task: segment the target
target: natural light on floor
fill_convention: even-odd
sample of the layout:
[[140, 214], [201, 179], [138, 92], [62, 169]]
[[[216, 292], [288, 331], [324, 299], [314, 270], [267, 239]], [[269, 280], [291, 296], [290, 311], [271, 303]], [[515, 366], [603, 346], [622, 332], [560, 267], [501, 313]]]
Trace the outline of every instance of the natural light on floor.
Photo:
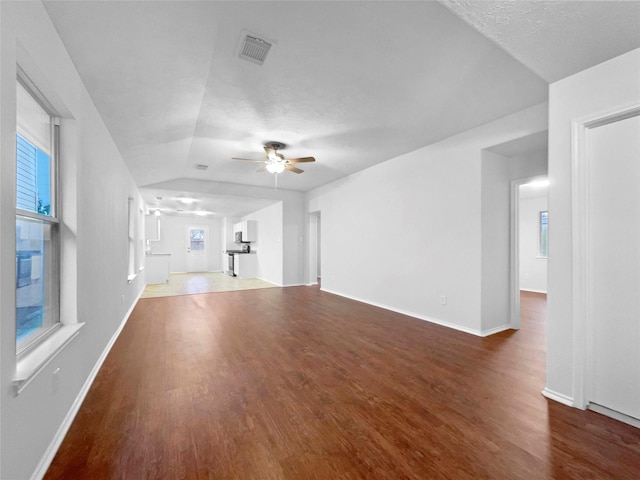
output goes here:
[[276, 285], [256, 278], [244, 279], [230, 276], [221, 272], [204, 272], [202, 273], [178, 273], [170, 274], [168, 283], [152, 284], [147, 285], [142, 295], [142, 298], [148, 298], [178, 295], [230, 291], [279, 287]]

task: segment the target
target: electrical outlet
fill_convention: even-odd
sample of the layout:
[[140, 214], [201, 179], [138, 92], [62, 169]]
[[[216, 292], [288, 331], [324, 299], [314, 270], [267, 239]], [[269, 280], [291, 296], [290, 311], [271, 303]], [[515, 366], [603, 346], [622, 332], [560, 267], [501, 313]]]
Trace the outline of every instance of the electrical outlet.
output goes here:
[[125, 296], [123, 293], [121, 297], [122, 299], [122, 303], [126, 302], [125, 301]]
[[443, 293], [440, 297], [440, 304], [442, 305], [446, 305], [447, 301], [446, 297]]

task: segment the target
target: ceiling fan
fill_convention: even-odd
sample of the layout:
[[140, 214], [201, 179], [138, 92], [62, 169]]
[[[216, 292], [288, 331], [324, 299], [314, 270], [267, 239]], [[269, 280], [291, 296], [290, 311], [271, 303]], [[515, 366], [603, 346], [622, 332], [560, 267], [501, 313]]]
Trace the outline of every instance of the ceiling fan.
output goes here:
[[286, 170], [298, 174], [303, 173], [303, 170], [292, 165], [296, 163], [306, 163], [315, 162], [315, 157], [307, 157], [287, 159], [278, 151], [286, 148], [285, 144], [278, 142], [269, 142], [264, 145], [266, 160], [258, 160], [235, 157], [231, 159], [238, 160], [265, 163], [265, 166], [259, 169], [258, 172], [264, 172], [266, 171], [277, 174]]

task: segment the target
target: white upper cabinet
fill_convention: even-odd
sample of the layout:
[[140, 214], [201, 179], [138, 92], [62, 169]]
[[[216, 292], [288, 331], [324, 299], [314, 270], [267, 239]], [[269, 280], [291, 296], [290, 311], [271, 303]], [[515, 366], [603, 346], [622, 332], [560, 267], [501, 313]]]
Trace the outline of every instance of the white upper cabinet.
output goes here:
[[242, 232], [242, 242], [252, 242], [257, 241], [257, 222], [253, 220], [249, 220], [234, 224], [233, 228], [234, 234], [238, 232]]
[[247, 221], [241, 223], [243, 223], [242, 231], [242, 235], [243, 241], [248, 242], [252, 242], [257, 241], [257, 222], [252, 220]]

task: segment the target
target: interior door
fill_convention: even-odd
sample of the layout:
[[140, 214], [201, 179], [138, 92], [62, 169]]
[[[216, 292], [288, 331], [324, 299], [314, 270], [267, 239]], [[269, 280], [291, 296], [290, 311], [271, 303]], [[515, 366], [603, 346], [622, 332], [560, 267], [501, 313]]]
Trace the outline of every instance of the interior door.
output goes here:
[[203, 272], [208, 271], [208, 227], [204, 226], [187, 226], [187, 272]]
[[589, 289], [591, 317], [590, 334], [592, 347], [590, 380], [591, 386], [589, 401], [640, 420], [640, 134], [640, 116], [635, 116], [589, 129], [587, 143], [589, 203], [588, 209]]

